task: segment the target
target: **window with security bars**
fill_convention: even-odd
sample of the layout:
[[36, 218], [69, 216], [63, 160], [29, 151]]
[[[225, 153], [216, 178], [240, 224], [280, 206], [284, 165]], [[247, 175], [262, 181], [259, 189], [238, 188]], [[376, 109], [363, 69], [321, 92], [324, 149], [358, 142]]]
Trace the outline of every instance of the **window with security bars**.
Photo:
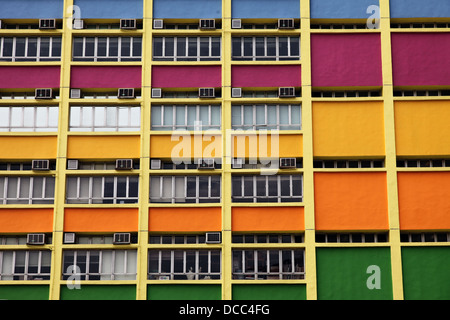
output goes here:
[[25, 61], [61, 61], [61, 37], [0, 37], [0, 61], [14, 62]]
[[151, 129], [163, 131], [187, 130], [191, 131], [198, 130], [202, 130], [215, 129], [220, 130], [221, 126], [221, 105], [153, 105], [151, 109]]
[[282, 175], [232, 175], [232, 202], [251, 202], [255, 203], [266, 202], [302, 202], [303, 196], [302, 175], [289, 175], [286, 174]]
[[54, 204], [55, 178], [50, 176], [0, 176], [0, 204]]
[[138, 203], [139, 176], [67, 176], [66, 197], [66, 203], [71, 204], [119, 204]]
[[63, 268], [62, 279], [67, 280], [71, 277], [79, 277], [78, 280], [136, 280], [137, 270], [137, 250], [63, 250]]
[[0, 132], [56, 132], [58, 129], [58, 120], [59, 108], [56, 106], [7, 106], [3, 107], [0, 107]]
[[219, 61], [221, 58], [221, 38], [212, 36], [203, 36], [199, 37], [153, 37], [153, 61]]
[[232, 129], [253, 130], [259, 130], [263, 129], [272, 130], [301, 130], [301, 105], [281, 104], [272, 105], [262, 104], [260, 105], [232, 105]]
[[242, 249], [244, 250], [233, 249], [232, 254], [232, 266], [233, 264], [232, 275], [233, 279], [252, 280], [297, 279], [304, 279], [305, 274], [304, 269], [304, 249]]
[[300, 60], [300, 36], [253, 36], [248, 37], [232, 37], [232, 60], [239, 61], [277, 61], [296, 60]]
[[221, 199], [221, 175], [215, 175], [209, 176], [205, 175], [199, 176], [150, 176], [150, 203], [219, 203]]
[[139, 131], [141, 119], [139, 106], [70, 106], [70, 120], [69, 131], [80, 132], [118, 131]]
[[174, 250], [149, 250], [148, 255], [148, 280], [196, 280], [221, 279], [221, 252], [219, 249], [215, 250], [185, 250], [178, 249]]
[[141, 61], [142, 51], [142, 37], [74, 37], [73, 42], [73, 61], [95, 61], [99, 62], [104, 61]]
[[0, 280], [8, 281], [9, 280], [50, 280], [51, 262], [51, 250], [6, 250], [4, 251], [0, 251]]

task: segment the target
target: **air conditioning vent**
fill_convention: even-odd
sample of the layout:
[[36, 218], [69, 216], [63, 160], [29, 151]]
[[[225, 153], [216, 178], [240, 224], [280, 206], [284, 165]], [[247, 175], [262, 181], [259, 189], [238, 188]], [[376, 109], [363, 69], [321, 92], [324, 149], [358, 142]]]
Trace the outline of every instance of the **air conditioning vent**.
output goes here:
[[80, 19], [75, 19], [73, 22], [73, 29], [80, 30], [80, 29], [84, 29], [85, 25], [84, 27], [84, 21]]
[[164, 25], [164, 23], [162, 19], [154, 19], [153, 24], [153, 29], [163, 29]]
[[120, 22], [120, 28], [123, 29], [135, 29], [137, 28], [136, 23], [136, 19], [121, 19]]
[[206, 238], [205, 243], [210, 244], [217, 244], [221, 243], [221, 233], [219, 232], [209, 232], [207, 233], [206, 234]]
[[27, 244], [30, 245], [44, 245], [45, 243], [45, 234], [27, 234]]
[[50, 167], [49, 160], [32, 160], [32, 170], [35, 170], [46, 171], [50, 170]]
[[67, 160], [67, 169], [70, 170], [78, 170], [79, 166], [79, 161], [77, 160]]
[[278, 28], [281, 29], [294, 29], [294, 19], [279, 19], [278, 22]]
[[151, 159], [150, 169], [154, 170], [158, 170], [161, 169], [161, 160], [159, 159]]
[[280, 168], [296, 168], [296, 159], [294, 158], [280, 158]]
[[162, 89], [160, 88], [152, 88], [151, 94], [152, 98], [162, 98]]
[[131, 234], [129, 233], [114, 233], [113, 238], [113, 244], [130, 244], [131, 242]]
[[241, 98], [242, 96], [242, 89], [240, 88], [232, 88], [231, 94], [232, 98]]
[[295, 88], [293, 87], [282, 87], [280, 88], [279, 89], [279, 97], [282, 98], [295, 97]]
[[121, 99], [135, 99], [134, 88], [121, 88], [119, 89], [118, 90], [118, 98]]
[[214, 159], [200, 159], [198, 163], [198, 169], [214, 169]]
[[213, 19], [200, 19], [199, 26], [200, 29], [215, 29], [215, 20]]
[[70, 92], [70, 98], [75, 99], [80, 99], [81, 97], [81, 89], [71, 89]]
[[232, 168], [235, 169], [241, 169], [243, 168], [243, 164], [244, 162], [242, 158], [235, 158], [233, 159], [232, 160]]
[[53, 89], [47, 88], [43, 89], [36, 89], [35, 92], [35, 99], [53, 99], [53, 95], [52, 90]]
[[133, 169], [133, 160], [131, 159], [119, 159], [117, 160], [116, 161], [116, 170], [129, 170]]
[[74, 244], [76, 239], [75, 234], [76, 233], [64, 233], [64, 243], [67, 244]]
[[39, 29], [56, 29], [56, 20], [54, 19], [40, 19], [39, 22]]
[[215, 96], [215, 89], [213, 88], [199, 88], [199, 98], [214, 98]]
[[242, 27], [241, 19], [232, 19], [231, 23], [232, 25], [230, 26], [234, 29], [241, 29]]

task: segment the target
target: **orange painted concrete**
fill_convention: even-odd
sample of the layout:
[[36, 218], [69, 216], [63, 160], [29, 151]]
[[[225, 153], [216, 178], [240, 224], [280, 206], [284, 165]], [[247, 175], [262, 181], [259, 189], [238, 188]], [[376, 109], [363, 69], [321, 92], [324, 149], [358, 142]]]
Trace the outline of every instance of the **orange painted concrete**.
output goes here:
[[182, 232], [215, 231], [221, 231], [221, 207], [201, 207], [195, 208], [189, 207], [181, 208], [149, 208], [149, 232]]
[[130, 208], [116, 209], [104, 209], [94, 208], [90, 209], [80, 208], [66, 208], [64, 216], [64, 231], [69, 232], [133, 232], [138, 231], [138, 210]]
[[450, 229], [450, 172], [398, 172], [398, 179], [399, 203], [400, 228], [404, 230], [446, 230]]
[[303, 153], [303, 135], [293, 134], [283, 134], [275, 136], [270, 134], [265, 136], [254, 134], [249, 134], [247, 135], [235, 135], [233, 138], [233, 149], [232, 153], [235, 157], [244, 158], [285, 157], [302, 157]]
[[1, 159], [12, 159], [16, 160], [25, 159], [56, 159], [57, 141], [57, 136], [42, 136], [38, 137], [20, 136], [4, 136], [0, 138]]
[[0, 209], [0, 233], [43, 233], [52, 232], [53, 226], [53, 209]]
[[234, 207], [232, 210], [232, 231], [299, 231], [305, 229], [304, 222], [304, 207]]
[[373, 173], [367, 173], [315, 173], [314, 177], [315, 199], [315, 223], [316, 230], [385, 230], [389, 228], [388, 219], [386, 174], [377, 172]]
[[103, 159], [134, 158], [140, 158], [140, 136], [86, 136], [82, 136], [70, 136], [68, 139], [68, 157], [76, 159]]

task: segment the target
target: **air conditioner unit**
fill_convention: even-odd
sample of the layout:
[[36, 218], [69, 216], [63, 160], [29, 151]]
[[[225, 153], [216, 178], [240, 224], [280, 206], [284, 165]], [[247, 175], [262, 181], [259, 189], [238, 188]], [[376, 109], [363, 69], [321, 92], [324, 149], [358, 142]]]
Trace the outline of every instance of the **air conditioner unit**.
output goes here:
[[164, 21], [161, 19], [154, 19], [153, 22], [153, 29], [163, 29], [164, 25]]
[[162, 89], [160, 88], [152, 88], [151, 95], [152, 98], [162, 98]]
[[279, 97], [282, 98], [295, 97], [295, 88], [293, 87], [280, 87], [279, 90]]
[[84, 24], [84, 20], [79, 19], [75, 19], [73, 22], [73, 29], [78, 29], [76, 30], [83, 29], [84, 29], [85, 25]]
[[231, 94], [232, 98], [241, 98], [242, 96], [242, 89], [240, 88], [232, 88]]
[[45, 243], [45, 234], [41, 233], [43, 234], [27, 234], [27, 244], [30, 245], [44, 245]]
[[119, 159], [117, 160], [116, 161], [116, 170], [129, 170], [133, 169], [133, 160], [131, 159]]
[[154, 170], [158, 170], [161, 169], [161, 160], [159, 159], [151, 159], [150, 169]]
[[76, 233], [64, 233], [64, 243], [67, 244], [74, 244], [76, 239], [75, 234]]
[[294, 19], [279, 19], [278, 22], [278, 29], [294, 29]]
[[120, 29], [135, 29], [137, 28], [136, 23], [136, 19], [121, 19], [120, 22]]
[[215, 96], [215, 89], [213, 88], [199, 88], [199, 98], [214, 98]]
[[205, 243], [210, 244], [216, 244], [221, 243], [221, 232], [210, 232], [206, 233], [206, 238]]
[[214, 159], [200, 159], [198, 163], [198, 169], [213, 169], [215, 168], [214, 163]]
[[51, 88], [42, 88], [40, 89], [36, 89], [35, 92], [35, 99], [53, 99], [53, 95], [52, 90]]
[[81, 97], [81, 89], [71, 89], [70, 92], [70, 98], [75, 99], [80, 99]]
[[118, 90], [118, 98], [121, 99], [134, 99], [135, 97], [134, 88], [121, 88], [119, 89]]
[[130, 244], [131, 242], [131, 234], [129, 233], [114, 233], [113, 238], [113, 244]]
[[280, 163], [279, 167], [282, 168], [296, 168], [296, 159], [294, 158], [280, 158]]
[[79, 161], [77, 160], [73, 160], [73, 159], [71, 160], [67, 160], [67, 169], [70, 170], [78, 170], [79, 165]]
[[50, 165], [49, 160], [32, 160], [32, 170], [37, 170], [46, 171], [50, 170]]
[[200, 19], [199, 24], [199, 28], [202, 29], [215, 29], [215, 20], [213, 19]]
[[234, 29], [240, 29], [242, 28], [242, 24], [241, 19], [232, 19], [231, 24], [231, 28]]
[[56, 29], [56, 20], [54, 19], [40, 19], [39, 22], [39, 29]]
[[243, 167], [244, 159], [240, 158], [233, 158], [232, 161], [232, 168], [235, 169], [242, 169]]

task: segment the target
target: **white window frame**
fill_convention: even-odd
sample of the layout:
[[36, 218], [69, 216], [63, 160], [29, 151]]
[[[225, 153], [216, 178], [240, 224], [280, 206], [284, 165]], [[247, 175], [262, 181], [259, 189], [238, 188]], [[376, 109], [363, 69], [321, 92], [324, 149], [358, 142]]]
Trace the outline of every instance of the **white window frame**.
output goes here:
[[[220, 61], [221, 57], [221, 50], [222, 48], [221, 37], [215, 36], [207, 36], [189, 37], [191, 36], [179, 37], [176, 36], [172, 37], [165, 36], [163, 37], [153, 37], [153, 45], [156, 38], [157, 39], [162, 39], [162, 56], [156, 56], [153, 50], [153, 61]], [[209, 54], [206, 56], [200, 56], [200, 48], [201, 40], [206, 38], [208, 39], [208, 46]], [[174, 38], [173, 45], [173, 56], [165, 56], [166, 46], [166, 38]], [[185, 38], [185, 56], [178, 55], [178, 44], [177, 42], [178, 38]], [[196, 38], [196, 46], [197, 54], [192, 56], [189, 55], [189, 38]], [[213, 39], [219, 39], [219, 56], [212, 56], [212, 47]]]
[[[233, 113], [238, 112], [240, 116], [240, 124], [232, 124], [232, 129], [253, 130], [269, 129], [276, 130], [302, 130], [302, 109], [300, 104], [255, 104], [251, 105], [232, 105], [232, 122], [233, 120]], [[288, 124], [280, 124], [280, 108], [288, 106]], [[276, 120], [274, 124], [269, 124], [268, 108], [274, 106], [276, 107]], [[299, 116], [300, 114], [299, 124], [292, 124], [293, 119], [292, 112], [293, 107], [299, 107]], [[246, 120], [245, 115], [246, 117], [245, 108], [252, 107], [252, 124], [245, 124]], [[257, 109], [264, 108], [264, 123], [260, 124], [257, 124]]]
[[[297, 36], [250, 36], [232, 37], [232, 60], [237, 61], [293, 61], [300, 60], [300, 36], [296, 35]], [[256, 38], [264, 38], [264, 55], [256, 55]], [[275, 38], [275, 56], [269, 56], [267, 53], [268, 46], [267, 42], [268, 38]], [[287, 44], [288, 46], [287, 50], [288, 54], [284, 56], [280, 56], [280, 38], [288, 38]], [[244, 48], [245, 38], [252, 38], [251, 44], [252, 54], [248, 56], [244, 55]], [[299, 55], [291, 55], [291, 38], [298, 38], [298, 43], [299, 47], [298, 49]], [[237, 56], [233, 55], [234, 53], [233, 47], [235, 44], [235, 39], [240, 39], [240, 50], [241, 54]]]
[[[4, 251], [0, 251], [0, 280], [40, 280], [38, 279], [46, 280], [50, 280], [51, 270], [51, 250], [13, 250], [15, 251], [6, 250]], [[38, 271], [35, 273], [29, 272], [29, 268], [31, 267], [30, 254], [31, 252], [38, 253], [38, 258], [37, 265]], [[18, 267], [18, 258], [17, 256], [19, 252], [21, 253], [25, 253], [24, 272], [14, 272], [15, 268]], [[41, 270], [45, 267], [48, 267], [50, 271], [48, 273]], [[43, 262], [48, 262], [48, 264]]]
[[[97, 37], [82, 36], [84, 37], [73, 37], [73, 42], [72, 61], [95, 61], [93, 62], [101, 61], [142, 61], [142, 37], [138, 36], [132, 36], [124, 37], [126, 36], [111, 37], [107, 36], [103, 37], [95, 36]], [[121, 56], [122, 46], [122, 38], [130, 38], [130, 56]], [[117, 52], [117, 56], [110, 56], [109, 54], [110, 38], [118, 38]], [[94, 55], [90, 56], [86, 55], [86, 38], [94, 38]], [[99, 38], [106, 38], [106, 56], [98, 56], [98, 46]], [[137, 56], [133, 56], [134, 38], [138, 38], [141, 39], [141, 55]], [[78, 39], [82, 39], [82, 56], [75, 56], [75, 41]]]
[[[21, 61], [61, 61], [61, 50], [60, 50], [59, 56], [53, 56], [53, 39], [61, 39], [60, 47], [62, 47], [62, 37], [58, 37], [52, 36], [48, 37], [42, 36], [41, 37], [37, 36], [38, 37], [0, 37], [0, 61], [10, 61], [14, 62]], [[3, 49], [4, 51], [4, 44], [5, 38], [13, 38], [12, 53], [12, 57], [4, 56]], [[24, 57], [17, 57], [16, 54], [17, 39], [19, 38], [24, 38], [25, 42]], [[43, 55], [41, 58], [41, 44], [42, 38], [49, 38], [49, 56], [44, 57]], [[28, 47], [30, 38], [37, 38], [36, 47], [36, 56], [32, 56], [28, 57]]]
[[[0, 132], [54, 132], [58, 131], [58, 128], [59, 106], [5, 106], [7, 107], [0, 106]], [[41, 114], [45, 114], [44, 121], [42, 124], [38, 118]], [[53, 119], [52, 123], [50, 123], [51, 115]], [[4, 116], [4, 112], [9, 115]], [[13, 120], [18, 122], [13, 124]], [[6, 125], [2, 123], [6, 121]]]
[[[148, 278], [152, 280], [161, 280], [165, 279], [170, 280], [196, 280], [221, 279], [221, 272], [222, 268], [221, 263], [221, 249], [203, 250], [190, 250], [176, 249], [174, 250], [149, 250], [148, 261]], [[183, 272], [175, 272], [175, 253], [181, 252], [183, 256]], [[200, 252], [204, 253], [206, 252], [208, 256], [208, 269], [206, 272], [202, 272], [199, 263]], [[170, 254], [170, 272], [163, 272], [162, 267], [163, 254]], [[187, 265], [187, 254], [192, 252], [195, 254], [195, 267], [190, 271]], [[157, 262], [158, 266], [156, 272], [150, 272], [150, 268], [153, 264], [151, 260], [153, 256], [152, 253], [156, 253], [158, 255]], [[212, 254], [218, 255], [219, 259], [217, 263], [219, 267], [219, 272], [212, 272], [212, 260], [213, 256]]]
[[[0, 176], [0, 204], [54, 204], [55, 178], [50, 176]], [[50, 197], [46, 196], [47, 189], [52, 190], [54, 194]], [[40, 195], [34, 195], [35, 192], [38, 187], [41, 189]], [[8, 193], [15, 193], [14, 197], [9, 197]], [[27, 196], [25, 197], [20, 197], [24, 192]], [[13, 183], [12, 180], [16, 180], [15, 187]], [[11, 184], [15, 190], [11, 189]], [[38, 181], [42, 182], [38, 185]]]

